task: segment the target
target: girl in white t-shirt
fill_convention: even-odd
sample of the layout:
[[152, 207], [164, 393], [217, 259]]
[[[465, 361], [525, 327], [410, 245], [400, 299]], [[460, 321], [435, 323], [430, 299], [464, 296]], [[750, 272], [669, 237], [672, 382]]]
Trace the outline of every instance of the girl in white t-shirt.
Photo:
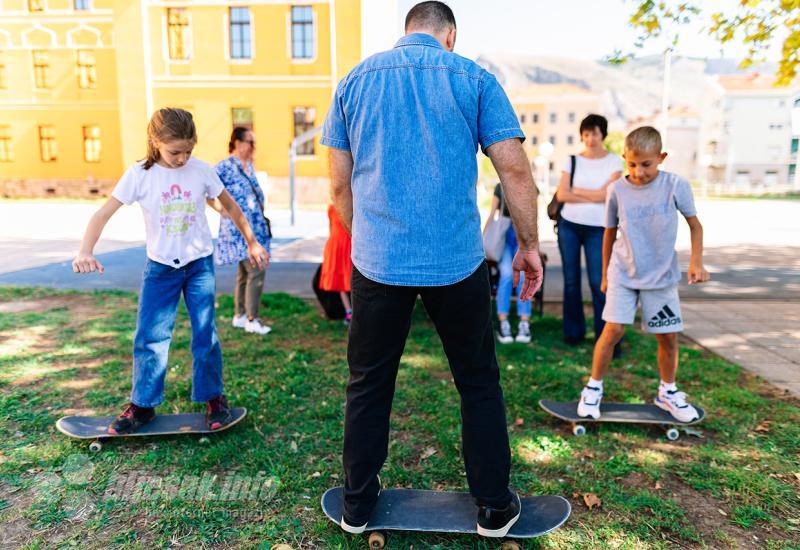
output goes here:
[[606, 150], [603, 143], [607, 135], [607, 120], [600, 115], [590, 114], [580, 123], [580, 136], [585, 149], [575, 157], [574, 174], [571, 157], [565, 162], [557, 193], [558, 200], [564, 203], [558, 226], [558, 243], [561, 256], [564, 282], [563, 301], [563, 327], [565, 341], [572, 346], [584, 341], [586, 326], [583, 308], [581, 274], [581, 247], [584, 252], [593, 305], [595, 339], [601, 334], [603, 327], [602, 313], [605, 303], [605, 295], [600, 289], [602, 277], [602, 245], [604, 230], [604, 204], [608, 185], [622, 176], [622, 161], [620, 157]]
[[191, 114], [185, 110], [166, 108], [156, 111], [148, 125], [147, 158], [129, 168], [118, 183], [107, 202], [92, 216], [82, 241], [80, 250], [72, 265], [75, 273], [104, 272], [104, 267], [93, 255], [93, 249], [109, 219], [124, 204], [139, 202], [145, 219], [147, 260], [144, 269], [133, 349], [133, 386], [130, 402], [108, 428], [110, 434], [129, 433], [155, 418], [154, 408], [162, 403], [168, 351], [180, 296], [184, 296], [192, 327], [193, 379], [192, 401], [207, 403], [206, 417], [209, 429], [220, 429], [232, 420], [231, 410], [223, 391], [221, 349], [215, 325], [215, 280], [212, 239], [204, 211], [206, 204], [218, 200], [246, 239], [250, 263], [264, 269], [269, 259], [268, 253], [257, 241], [240, 208], [224, 188], [213, 169], [208, 165], [190, 156], [198, 138]]

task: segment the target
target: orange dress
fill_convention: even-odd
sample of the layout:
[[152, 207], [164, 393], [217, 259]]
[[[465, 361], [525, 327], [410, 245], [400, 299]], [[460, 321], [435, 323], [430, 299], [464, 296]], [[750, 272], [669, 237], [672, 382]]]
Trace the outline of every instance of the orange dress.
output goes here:
[[320, 288], [327, 291], [350, 292], [352, 266], [351, 255], [351, 239], [336, 213], [333, 205], [328, 206], [328, 215], [330, 222], [330, 236], [325, 246], [320, 281]]

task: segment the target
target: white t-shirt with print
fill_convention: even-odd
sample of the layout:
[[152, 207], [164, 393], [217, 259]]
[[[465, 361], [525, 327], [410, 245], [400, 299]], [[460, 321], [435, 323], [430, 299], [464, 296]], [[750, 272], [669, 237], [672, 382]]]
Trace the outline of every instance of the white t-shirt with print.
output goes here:
[[[608, 153], [604, 158], [590, 159], [576, 154], [576, 164], [573, 187], [590, 190], [596, 190], [602, 188], [609, 180], [611, 175], [617, 172], [621, 172], [623, 167], [622, 159], [614, 153]], [[603, 202], [593, 203], [565, 203], [561, 212], [561, 216], [571, 222], [584, 225], [603, 227], [605, 220], [605, 206]], [[569, 156], [565, 162], [562, 170], [569, 176], [571, 168], [571, 162]]]
[[192, 157], [181, 168], [165, 168], [156, 164], [144, 171], [141, 162], [130, 167], [116, 185], [112, 196], [127, 206], [138, 201], [143, 211], [146, 230], [146, 245], [147, 255], [151, 260], [177, 268], [213, 253], [213, 242], [205, 213], [206, 199], [218, 197], [225, 188], [211, 166]]

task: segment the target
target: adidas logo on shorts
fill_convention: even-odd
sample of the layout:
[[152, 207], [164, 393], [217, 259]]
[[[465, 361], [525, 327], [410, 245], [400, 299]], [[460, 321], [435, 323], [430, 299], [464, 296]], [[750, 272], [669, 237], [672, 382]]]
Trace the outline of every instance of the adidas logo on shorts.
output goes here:
[[660, 311], [648, 321], [648, 327], [655, 328], [671, 326], [681, 324], [682, 320], [665, 304]]

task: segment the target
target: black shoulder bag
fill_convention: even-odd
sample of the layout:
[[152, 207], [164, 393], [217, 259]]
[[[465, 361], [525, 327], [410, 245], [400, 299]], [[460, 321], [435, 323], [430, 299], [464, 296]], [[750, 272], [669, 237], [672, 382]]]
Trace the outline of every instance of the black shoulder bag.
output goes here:
[[[557, 224], [561, 216], [561, 211], [564, 205], [564, 203], [557, 200], [557, 191], [553, 196], [547, 207], [547, 213], [549, 218]], [[576, 166], [576, 155], [570, 155], [571, 162], [570, 179], [570, 190], [573, 187], [574, 177]]]

